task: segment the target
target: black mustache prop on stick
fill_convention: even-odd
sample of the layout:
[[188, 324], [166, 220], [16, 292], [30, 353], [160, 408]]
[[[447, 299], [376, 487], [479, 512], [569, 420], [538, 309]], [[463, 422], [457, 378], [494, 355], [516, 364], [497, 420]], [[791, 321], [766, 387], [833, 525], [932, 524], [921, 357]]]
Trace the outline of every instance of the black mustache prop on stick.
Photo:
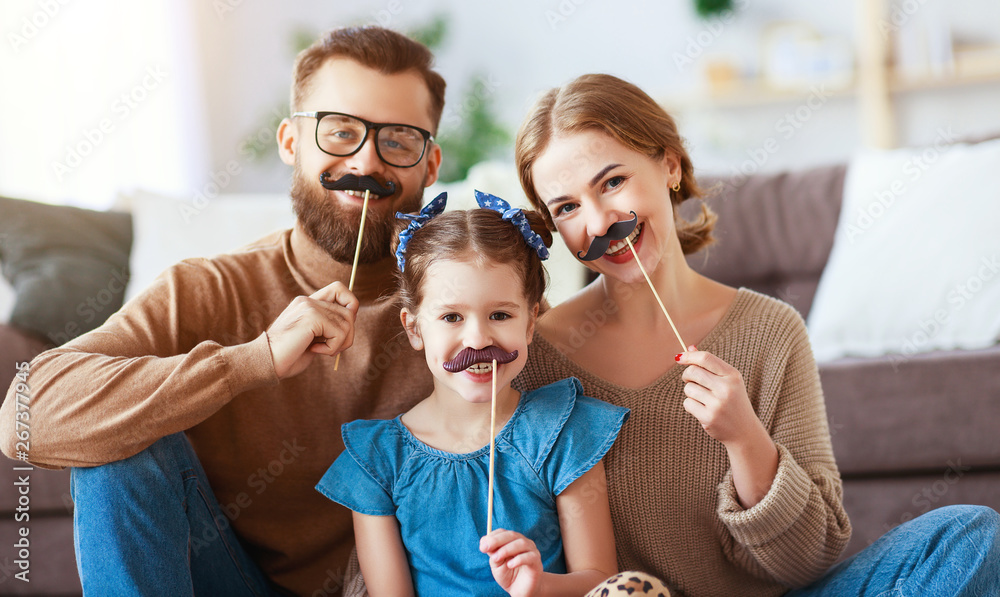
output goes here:
[[634, 247], [629, 237], [637, 224], [637, 216], [633, 210], [631, 220], [620, 221], [611, 225], [605, 234], [595, 238], [586, 256], [577, 255], [581, 260], [588, 261], [595, 260], [605, 253], [612, 240], [620, 240], [624, 239], [632, 253], [638, 266], [674, 333], [681, 345], [683, 353], [687, 351], [687, 346], [682, 339], [675, 325], [665, 307], [656, 289], [644, 268]]
[[483, 349], [465, 348], [453, 359], [445, 362], [442, 366], [448, 372], [457, 373], [479, 363], [492, 363], [492, 381], [491, 404], [489, 461], [488, 480], [487, 529], [485, 534], [490, 534], [492, 530], [493, 494], [495, 457], [496, 414], [497, 392], [497, 373], [498, 365], [512, 362], [518, 357], [518, 351], [507, 352], [496, 346], [492, 345]]
[[615, 223], [610, 226], [605, 234], [594, 238], [586, 255], [581, 255], [581, 251], [577, 253], [578, 258], [584, 261], [593, 261], [603, 256], [613, 241], [625, 239], [632, 233], [637, 224], [637, 215], [633, 212], [629, 212], [633, 215], [633, 219], [620, 221]]
[[494, 345], [481, 349], [465, 348], [452, 360], [446, 362], [442, 365], [445, 370], [452, 373], [456, 373], [464, 370], [478, 363], [487, 363], [491, 362], [503, 364], [509, 363], [515, 360], [518, 355], [518, 351], [507, 352]]
[[320, 183], [326, 190], [342, 190], [369, 191], [373, 194], [382, 197], [390, 195], [395, 192], [395, 184], [388, 180], [383, 187], [374, 177], [368, 176], [357, 176], [353, 174], [346, 174], [334, 181], [330, 181], [330, 172], [323, 172], [320, 177]]
[[[330, 172], [323, 172], [320, 177], [320, 183], [326, 190], [343, 190], [364, 191], [364, 197], [355, 254], [350, 277], [348, 289], [352, 291], [358, 265], [369, 198], [372, 193], [380, 197], [392, 195], [395, 191], [395, 184], [388, 180], [384, 186], [370, 176], [357, 176], [353, 174], [345, 174], [335, 181], [330, 181]], [[334, 370], [338, 370], [341, 353], [337, 353]]]

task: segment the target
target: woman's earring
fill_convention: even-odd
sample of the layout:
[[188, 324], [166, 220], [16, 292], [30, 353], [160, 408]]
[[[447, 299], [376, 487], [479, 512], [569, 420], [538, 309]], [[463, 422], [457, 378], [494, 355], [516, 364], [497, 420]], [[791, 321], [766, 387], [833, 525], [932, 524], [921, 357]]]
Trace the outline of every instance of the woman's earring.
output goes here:
[[679, 192], [680, 190], [680, 180], [679, 180], [670, 188], [675, 192]]

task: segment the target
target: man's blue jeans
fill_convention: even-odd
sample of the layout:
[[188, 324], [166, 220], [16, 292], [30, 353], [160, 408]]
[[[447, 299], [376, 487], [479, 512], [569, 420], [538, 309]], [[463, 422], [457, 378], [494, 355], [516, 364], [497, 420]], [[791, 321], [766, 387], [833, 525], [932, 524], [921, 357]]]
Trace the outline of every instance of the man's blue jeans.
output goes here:
[[199, 461], [183, 432], [163, 438], [134, 457], [92, 468], [73, 468], [71, 490], [75, 504], [74, 527], [76, 558], [83, 588], [87, 595], [213, 595], [268, 596], [276, 594], [258, 567], [247, 555], [218, 504]]
[[[75, 468], [72, 472], [72, 492], [76, 506], [74, 518], [77, 563], [85, 593], [99, 595], [276, 595], [257, 566], [245, 553], [217, 502], [195, 453], [183, 433], [164, 437], [144, 451], [128, 459], [93, 468]], [[834, 567], [826, 576], [806, 588], [792, 591], [788, 597], [847, 596], [895, 597], [899, 596], [1000, 597], [1000, 514], [982, 506], [953, 506], [936, 509], [893, 529], [862, 552]]]
[[943, 507], [926, 513], [891, 530], [864, 550], [832, 568], [825, 576], [806, 588], [793, 591], [787, 597], [848, 596], [893, 597], [995, 597], [1000, 596], [1000, 514], [988, 507], [963, 505]]

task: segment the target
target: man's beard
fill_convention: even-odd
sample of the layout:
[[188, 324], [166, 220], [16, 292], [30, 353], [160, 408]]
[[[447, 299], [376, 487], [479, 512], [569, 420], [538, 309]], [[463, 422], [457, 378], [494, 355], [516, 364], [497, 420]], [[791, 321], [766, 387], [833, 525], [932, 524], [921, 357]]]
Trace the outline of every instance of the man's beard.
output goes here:
[[[329, 197], [329, 192], [320, 185], [318, 180], [311, 182], [306, 180], [298, 164], [295, 166], [290, 193], [294, 212], [308, 235], [336, 261], [353, 264], [362, 209], [346, 209], [333, 198]], [[398, 200], [397, 209], [385, 210], [372, 209], [372, 202], [393, 199], [377, 199], [374, 195], [370, 197], [358, 263], [365, 264], [377, 262], [390, 257], [392, 239], [396, 226], [395, 211], [408, 213], [418, 211], [423, 197], [423, 187], [418, 186], [415, 192]], [[405, 187], [399, 192], [406, 193]]]

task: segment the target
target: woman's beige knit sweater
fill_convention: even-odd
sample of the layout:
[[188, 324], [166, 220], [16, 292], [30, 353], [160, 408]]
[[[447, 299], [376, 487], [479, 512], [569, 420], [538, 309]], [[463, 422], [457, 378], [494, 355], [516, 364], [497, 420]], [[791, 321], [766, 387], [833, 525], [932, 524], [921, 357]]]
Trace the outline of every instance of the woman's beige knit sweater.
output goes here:
[[779, 469], [768, 495], [751, 509], [744, 509], [737, 500], [725, 448], [704, 431], [697, 420], [683, 409], [683, 367], [674, 367], [646, 388], [618, 386], [588, 373], [536, 332], [527, 365], [514, 385], [527, 391], [568, 376], [580, 378], [587, 394], [631, 409], [631, 416], [605, 460], [619, 563], [622, 570], [642, 570], [664, 579], [676, 593], [690, 596], [777, 595], [818, 578], [836, 561], [850, 537], [850, 524], [842, 506], [841, 480], [833, 457], [820, 382], [803, 321], [788, 304], [742, 288], [725, 316], [698, 348], [712, 353], [741, 371], [753, 407], [779, 449]]

